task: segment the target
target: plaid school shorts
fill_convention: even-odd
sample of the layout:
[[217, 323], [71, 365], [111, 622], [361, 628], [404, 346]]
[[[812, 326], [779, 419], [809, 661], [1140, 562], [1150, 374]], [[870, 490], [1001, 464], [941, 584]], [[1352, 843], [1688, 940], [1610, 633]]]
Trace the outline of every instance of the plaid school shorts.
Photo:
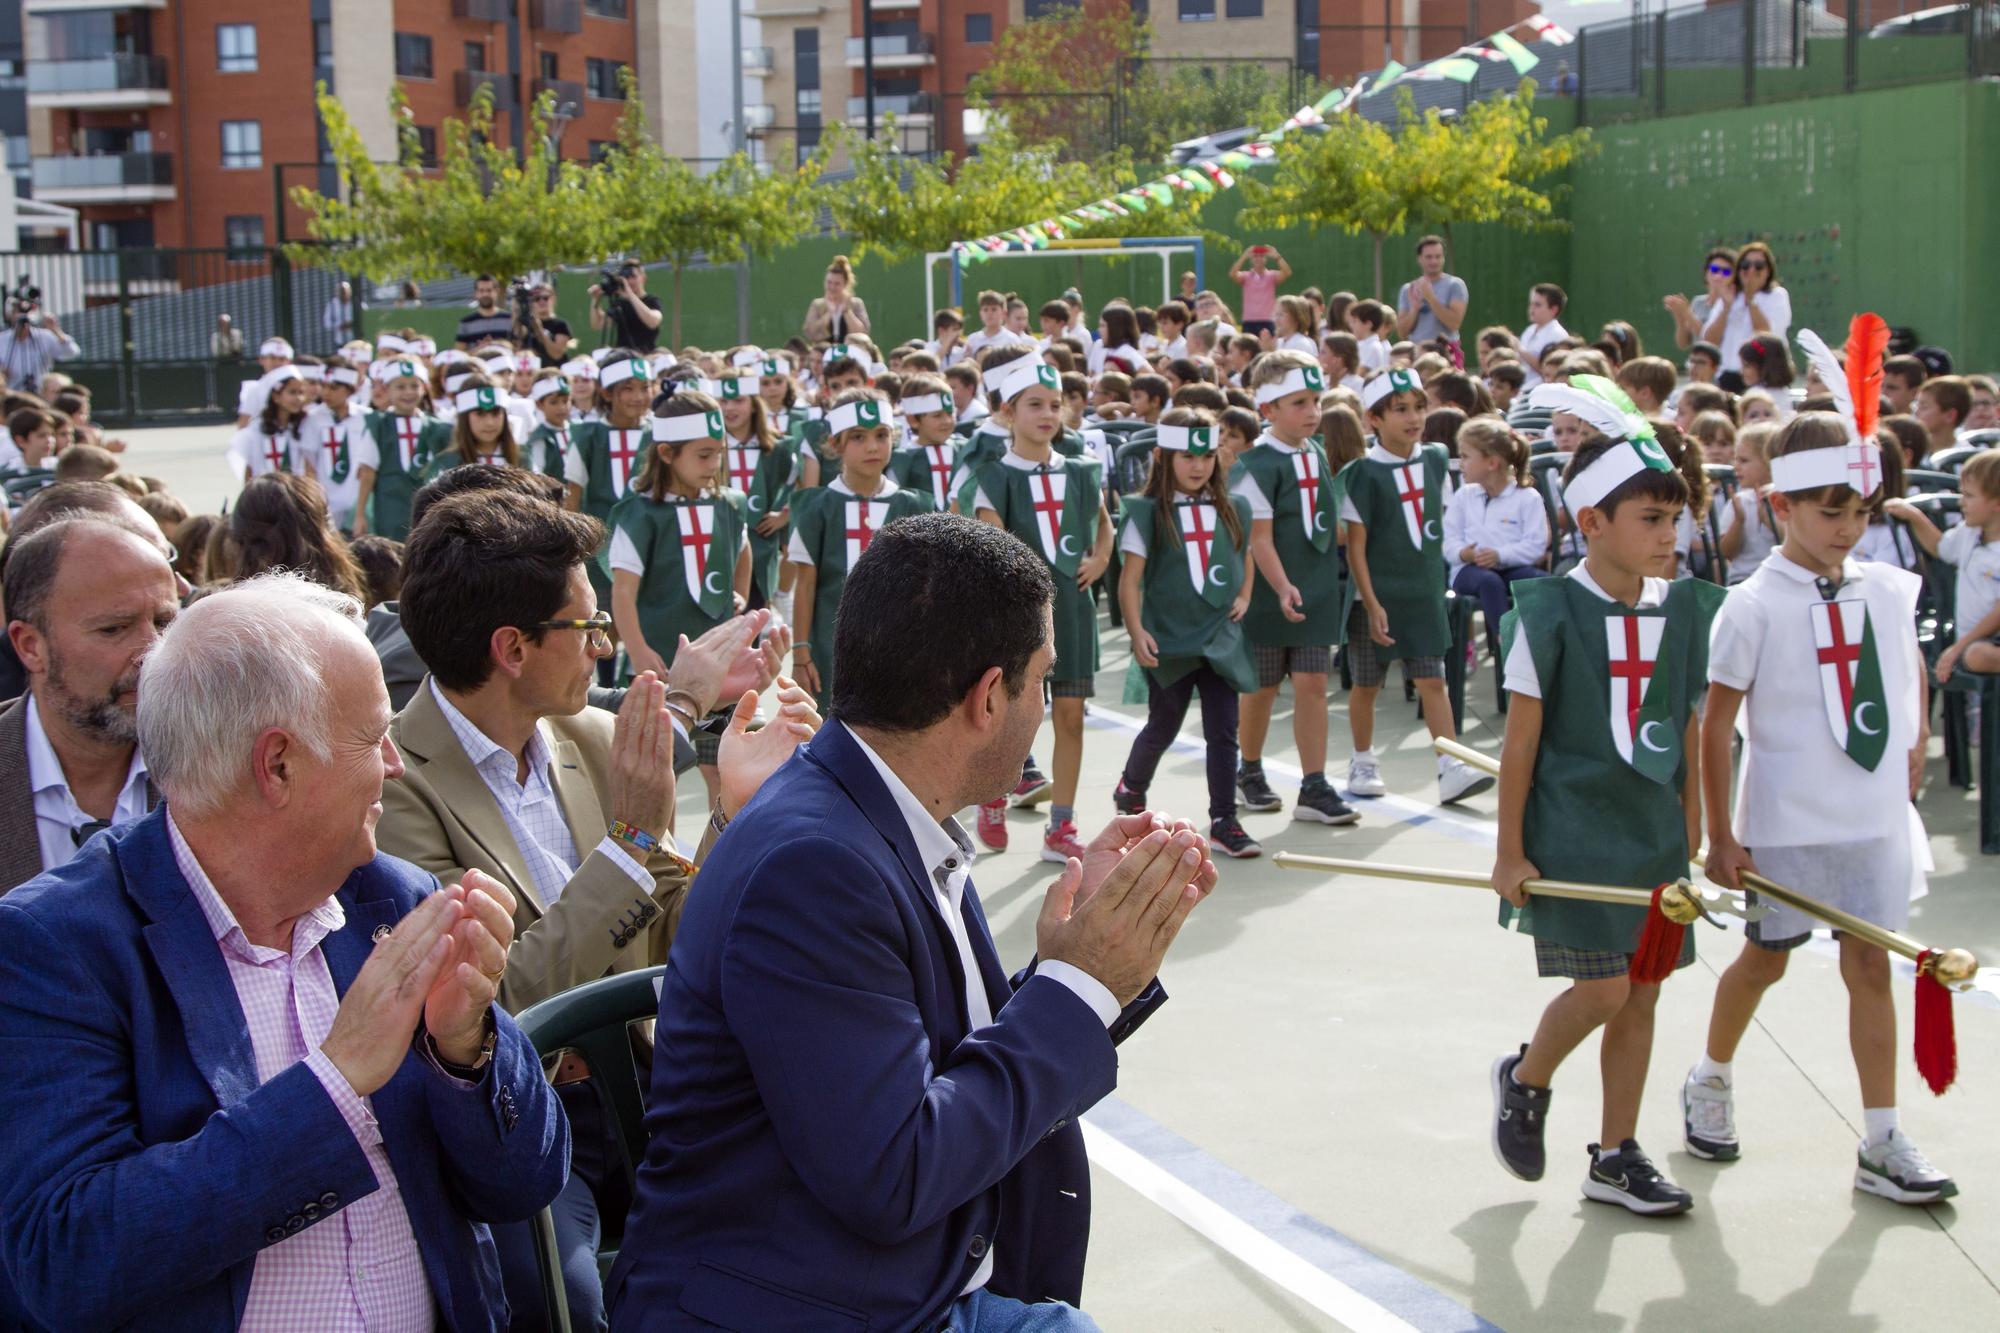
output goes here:
[[1069, 698], [1088, 699], [1094, 697], [1094, 678], [1086, 677], [1074, 680], [1054, 680], [1049, 682], [1049, 693], [1051, 698]]
[[[1389, 662], [1397, 659], [1385, 658], [1369, 634], [1367, 609], [1364, 603], [1357, 600], [1350, 615], [1346, 644], [1347, 662], [1353, 686], [1376, 689], [1386, 681]], [[1444, 674], [1444, 657], [1439, 655], [1402, 658], [1407, 680], [1442, 678]]]
[[1534, 942], [1538, 976], [1564, 978], [1578, 981], [1613, 979], [1628, 976], [1632, 955], [1620, 952], [1577, 948], [1537, 937]]
[[1274, 688], [1290, 674], [1328, 674], [1332, 663], [1332, 650], [1330, 646], [1292, 646], [1252, 644], [1251, 648], [1258, 684], [1261, 689]]

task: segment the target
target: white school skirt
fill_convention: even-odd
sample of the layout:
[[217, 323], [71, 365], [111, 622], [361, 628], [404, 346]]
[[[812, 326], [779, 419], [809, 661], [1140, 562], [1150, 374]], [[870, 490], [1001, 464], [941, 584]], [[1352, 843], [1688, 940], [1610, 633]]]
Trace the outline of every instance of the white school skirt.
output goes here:
[[[1753, 858], [1762, 876], [1886, 929], [1901, 932], [1907, 924], [1910, 904], [1927, 893], [1927, 874], [1934, 868], [1920, 816], [1913, 804], [1907, 807], [1909, 819], [1885, 837], [1860, 841], [1751, 848]], [[1816, 917], [1764, 898], [1772, 913], [1757, 924], [1759, 938], [1768, 942], [1786, 941], [1828, 927]]]

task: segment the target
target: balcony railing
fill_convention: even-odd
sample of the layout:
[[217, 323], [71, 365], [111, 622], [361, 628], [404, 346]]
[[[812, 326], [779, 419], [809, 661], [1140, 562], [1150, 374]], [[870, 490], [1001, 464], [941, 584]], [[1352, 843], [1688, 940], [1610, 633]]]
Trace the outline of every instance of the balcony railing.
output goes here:
[[[875, 112], [878, 118], [893, 114], [902, 120], [934, 115], [935, 96], [927, 91], [907, 94], [878, 94], [875, 99]], [[847, 116], [848, 122], [859, 123], [865, 119], [867, 112], [866, 98], [858, 96], [848, 98]]]
[[512, 0], [452, 0], [452, 12], [454, 17], [463, 20], [492, 23], [504, 22], [510, 15], [512, 8]]
[[158, 152], [129, 152], [91, 156], [64, 156], [36, 157], [32, 162], [32, 181], [37, 196], [59, 201], [63, 196], [81, 192], [87, 196], [101, 196], [108, 201], [129, 192], [156, 198], [162, 188], [170, 192], [173, 184], [172, 155]]
[[583, 14], [582, 0], [533, 0], [530, 7], [532, 27], [543, 31], [565, 34], [577, 34], [582, 30]]
[[481, 85], [492, 87], [494, 108], [507, 108], [514, 104], [516, 86], [511, 76], [501, 72], [468, 70], [461, 69], [454, 73], [457, 106], [464, 107], [471, 106], [474, 95]]
[[744, 73], [754, 75], [768, 75], [774, 70], [774, 56], [773, 47], [766, 45], [746, 46], [742, 51]]
[[[925, 63], [934, 57], [934, 36], [928, 32], [911, 35], [878, 35], [873, 38], [874, 60], [879, 64], [887, 61]], [[846, 55], [849, 65], [860, 66], [867, 58], [865, 38], [849, 37], [846, 43]]]
[[771, 129], [776, 123], [775, 107], [769, 103], [748, 104], [743, 108], [745, 133], [752, 136], [758, 136]]
[[546, 92], [554, 94], [555, 106], [558, 113], [574, 116], [580, 112], [584, 97], [583, 85], [575, 81], [537, 78], [531, 85], [533, 95], [537, 100]]
[[166, 63], [163, 58], [149, 55], [116, 53], [90, 59], [30, 62], [27, 67], [27, 91], [31, 96], [69, 99], [96, 94], [163, 92], [168, 89]]

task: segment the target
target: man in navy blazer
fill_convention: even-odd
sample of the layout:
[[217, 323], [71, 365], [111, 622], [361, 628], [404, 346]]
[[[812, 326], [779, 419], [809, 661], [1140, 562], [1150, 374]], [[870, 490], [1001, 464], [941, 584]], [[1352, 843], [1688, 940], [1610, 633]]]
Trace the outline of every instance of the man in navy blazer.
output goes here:
[[1154, 978], [1167, 946], [1216, 875], [1204, 842], [1190, 827], [1147, 814], [1119, 820], [1051, 887], [1037, 926], [1038, 961], [1010, 981], [967, 877], [974, 850], [952, 813], [1010, 789], [1043, 716], [1043, 684], [1052, 666], [1052, 584], [1043, 561], [1013, 537], [966, 518], [925, 514], [885, 526], [850, 572], [836, 626], [832, 720], [757, 794], [718, 840], [689, 900], [664, 978], [639, 1195], [608, 1285], [613, 1330], [1007, 1330], [1095, 1328], [1079, 1310], [1090, 1184], [1077, 1117], [1116, 1086], [1115, 1044], [1165, 998]]
[[0, 1081], [0, 1318], [35, 1329], [294, 1330], [342, 1327], [497, 1330], [509, 1321], [488, 1224], [530, 1217], [558, 1194], [567, 1172], [568, 1130], [532, 1047], [492, 1001], [512, 928], [508, 891], [476, 874], [452, 887], [373, 848], [382, 782], [401, 768], [387, 735], [390, 704], [353, 600], [290, 575], [269, 575], [201, 600], [168, 630], [143, 664], [138, 729], [165, 806], [92, 840], [69, 862], [0, 900], [0, 1052], [17, 1076]]

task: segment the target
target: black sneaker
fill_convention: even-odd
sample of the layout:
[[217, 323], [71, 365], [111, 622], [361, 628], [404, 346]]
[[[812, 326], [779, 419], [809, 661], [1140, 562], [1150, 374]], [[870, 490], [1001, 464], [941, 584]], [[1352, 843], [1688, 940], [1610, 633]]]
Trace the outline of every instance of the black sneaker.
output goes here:
[[1146, 809], [1146, 793], [1135, 791], [1128, 786], [1121, 777], [1114, 790], [1114, 806], [1119, 815], [1129, 815], [1141, 813]]
[[1600, 1160], [1598, 1144], [1589, 1144], [1590, 1166], [1581, 1190], [1585, 1198], [1604, 1203], [1619, 1205], [1636, 1214], [1653, 1216], [1683, 1213], [1691, 1209], [1694, 1202], [1690, 1193], [1664, 1177], [1644, 1153], [1635, 1140], [1625, 1139], [1616, 1153]]
[[1253, 858], [1261, 855], [1261, 845], [1249, 836], [1234, 816], [1212, 821], [1208, 836], [1212, 847], [1233, 858]]
[[1242, 805], [1249, 811], [1262, 813], [1273, 812], [1282, 809], [1282, 800], [1271, 788], [1260, 767], [1256, 769], [1240, 768], [1237, 780], [1237, 788]]
[[1540, 1181], [1545, 1171], [1546, 1159], [1544, 1137], [1552, 1090], [1532, 1088], [1515, 1081], [1513, 1074], [1528, 1049], [1524, 1043], [1519, 1052], [1500, 1057], [1492, 1067], [1491, 1083], [1494, 1102], [1493, 1150], [1499, 1163], [1515, 1176], [1528, 1181]]
[[1293, 818], [1297, 821], [1317, 822], [1332, 825], [1352, 825], [1359, 821], [1360, 815], [1339, 798], [1331, 786], [1322, 782], [1301, 789], [1294, 809]]

